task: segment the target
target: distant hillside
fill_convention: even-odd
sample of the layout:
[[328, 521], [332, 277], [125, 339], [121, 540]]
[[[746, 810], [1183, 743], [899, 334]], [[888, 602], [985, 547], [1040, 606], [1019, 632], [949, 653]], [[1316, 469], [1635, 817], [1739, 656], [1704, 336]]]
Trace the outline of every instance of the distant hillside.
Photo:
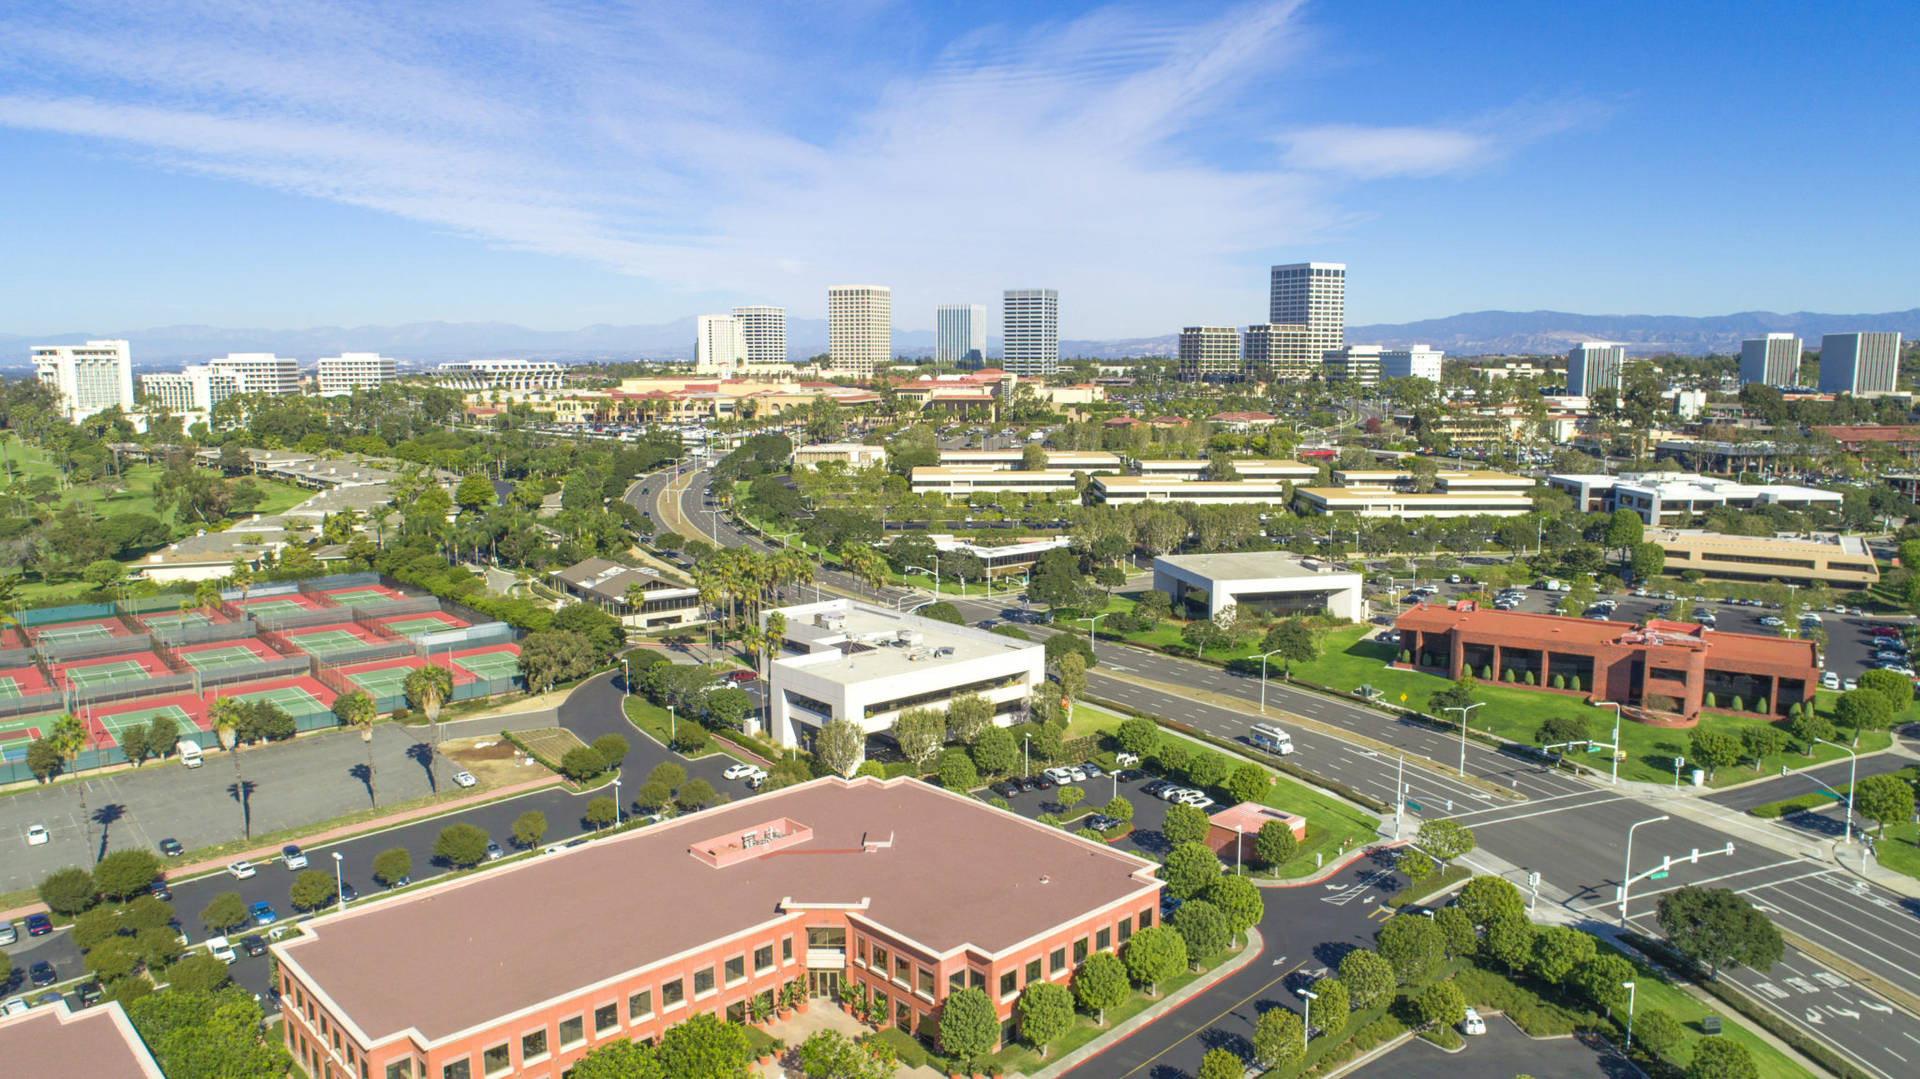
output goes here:
[[1908, 340], [1920, 333], [1920, 308], [1897, 312], [1866, 314], [1743, 312], [1720, 316], [1587, 315], [1552, 311], [1483, 311], [1400, 324], [1380, 324], [1348, 327], [1345, 339], [1356, 344], [1402, 345], [1424, 343], [1454, 355], [1564, 353], [1572, 343], [1583, 340], [1605, 340], [1626, 344], [1631, 352], [1646, 354], [1667, 352], [1691, 355], [1738, 353], [1741, 341], [1770, 332], [1794, 333], [1815, 349], [1824, 333], [1863, 331], [1899, 331]]

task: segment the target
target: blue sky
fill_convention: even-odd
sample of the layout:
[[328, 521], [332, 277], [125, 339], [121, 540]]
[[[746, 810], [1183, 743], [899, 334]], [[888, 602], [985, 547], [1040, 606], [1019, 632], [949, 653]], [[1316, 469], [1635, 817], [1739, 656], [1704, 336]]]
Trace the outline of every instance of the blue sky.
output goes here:
[[1430, 2], [1059, 4], [1004, 3], [610, 4], [468, 0], [125, 3], [46, 0], [0, 7], [0, 219], [11, 255], [0, 268], [0, 332], [106, 331], [175, 323], [277, 327], [498, 319], [543, 328], [662, 321], [739, 302], [771, 302], [819, 318], [829, 283], [892, 284], [897, 328], [928, 329], [938, 302], [989, 303], [1006, 287], [1058, 287], [1063, 337], [1122, 337], [1264, 318], [1266, 265], [1313, 258], [1348, 262], [1350, 322], [1401, 321], [1487, 308], [1697, 314], [1753, 309], [1867, 312], [1920, 306], [1910, 246], [1920, 220], [1920, 75], [1896, 50], [1920, 29], [1913, 3], [1435, 4]]

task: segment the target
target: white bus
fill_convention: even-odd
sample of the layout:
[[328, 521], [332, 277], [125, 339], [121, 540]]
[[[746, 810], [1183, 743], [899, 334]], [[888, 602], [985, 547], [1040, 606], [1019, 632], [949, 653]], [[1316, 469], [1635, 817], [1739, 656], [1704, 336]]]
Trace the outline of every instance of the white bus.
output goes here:
[[1250, 731], [1249, 740], [1254, 747], [1278, 755], [1289, 755], [1295, 750], [1289, 734], [1276, 726], [1268, 724], [1255, 724]]

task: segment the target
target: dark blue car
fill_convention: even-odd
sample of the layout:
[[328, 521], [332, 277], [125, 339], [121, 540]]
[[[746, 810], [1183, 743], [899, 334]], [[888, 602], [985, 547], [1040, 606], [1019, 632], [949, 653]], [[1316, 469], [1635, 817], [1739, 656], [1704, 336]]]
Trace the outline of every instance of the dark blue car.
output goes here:
[[26, 920], [28, 936], [35, 937], [50, 934], [53, 930], [53, 926], [49, 917], [45, 914], [29, 914]]

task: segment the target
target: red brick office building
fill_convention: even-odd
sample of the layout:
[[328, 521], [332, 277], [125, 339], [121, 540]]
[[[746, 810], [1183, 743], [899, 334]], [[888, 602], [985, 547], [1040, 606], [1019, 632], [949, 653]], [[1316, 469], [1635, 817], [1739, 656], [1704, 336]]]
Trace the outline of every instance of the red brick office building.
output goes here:
[[858, 982], [883, 999], [891, 1022], [914, 1033], [936, 1031], [940, 1004], [955, 988], [980, 987], [997, 1003], [1005, 1025], [1021, 989], [1033, 981], [1066, 982], [1077, 964], [1095, 951], [1116, 951], [1137, 928], [1153, 924], [1161, 891], [1155, 864], [915, 780], [830, 777], [312, 921], [301, 937], [271, 945], [279, 960], [287, 1045], [314, 1079], [557, 1079], [585, 1052], [611, 1039], [656, 1040], [667, 1028], [700, 1011], [742, 1021], [754, 1001], [797, 979], [815, 996], [835, 999], [843, 982]]
[[1524, 686], [1529, 673], [1536, 688], [1551, 689], [1556, 675], [1568, 689], [1583, 691], [1592, 697], [1639, 708], [1650, 694], [1673, 698], [1681, 715], [1697, 717], [1709, 692], [1723, 708], [1737, 696], [1749, 711], [1764, 701], [1770, 714], [1782, 717], [1791, 706], [1814, 696], [1820, 675], [1816, 645], [1808, 641], [1714, 631], [1689, 623], [1654, 621], [1638, 626], [1617, 622], [1476, 608], [1472, 603], [1448, 607], [1421, 603], [1402, 613], [1394, 623], [1399, 632], [1397, 648], [1410, 654], [1408, 666], [1453, 678], [1490, 670], [1505, 684], [1503, 672], [1513, 671], [1512, 684]]

